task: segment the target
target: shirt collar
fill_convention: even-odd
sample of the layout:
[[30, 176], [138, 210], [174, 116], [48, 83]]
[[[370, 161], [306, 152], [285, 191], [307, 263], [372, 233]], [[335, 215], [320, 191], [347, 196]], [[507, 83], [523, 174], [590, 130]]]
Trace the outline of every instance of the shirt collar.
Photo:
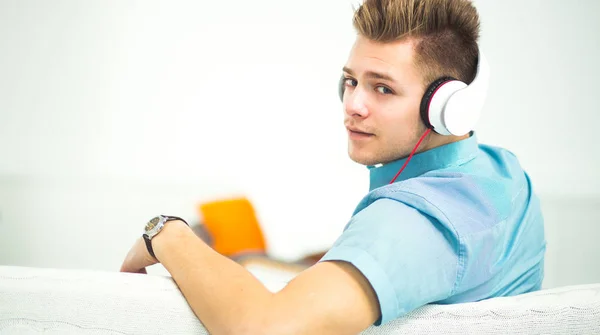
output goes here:
[[[461, 165], [473, 159], [476, 155], [478, 151], [478, 146], [477, 139], [474, 132], [471, 132], [471, 136], [465, 139], [434, 148], [414, 155], [404, 170], [397, 178], [396, 182], [416, 177], [430, 171], [448, 167]], [[393, 178], [405, 162], [407, 158], [403, 158], [380, 166], [367, 166], [370, 171], [370, 191], [388, 184]]]

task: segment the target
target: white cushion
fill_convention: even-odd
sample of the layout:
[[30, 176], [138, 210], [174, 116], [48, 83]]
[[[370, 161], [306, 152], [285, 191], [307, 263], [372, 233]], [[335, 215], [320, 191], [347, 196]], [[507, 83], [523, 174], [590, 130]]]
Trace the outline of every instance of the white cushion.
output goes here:
[[[88, 270], [69, 270], [0, 266], [0, 334], [208, 334], [192, 311], [172, 279], [167, 276], [131, 274]], [[565, 287], [535, 292], [515, 297], [497, 298], [479, 302], [451, 305], [429, 305], [380, 327], [370, 327], [363, 334], [594, 334], [600, 334], [600, 283]], [[283, 280], [272, 276], [262, 281], [274, 292], [284, 286]]]

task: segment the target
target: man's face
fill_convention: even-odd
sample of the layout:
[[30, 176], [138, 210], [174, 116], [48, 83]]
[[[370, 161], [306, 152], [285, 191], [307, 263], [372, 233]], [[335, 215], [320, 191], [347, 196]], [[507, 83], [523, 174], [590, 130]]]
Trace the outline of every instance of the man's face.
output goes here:
[[344, 123], [348, 132], [348, 150], [350, 158], [356, 162], [366, 165], [374, 165], [378, 163], [385, 163], [408, 156], [420, 137], [426, 129], [419, 116], [419, 107], [424, 91], [422, 80], [413, 63], [413, 41], [407, 41], [387, 43], [383, 44], [371, 41], [359, 35], [351, 51], [344, 69], [345, 82], [344, 107]]

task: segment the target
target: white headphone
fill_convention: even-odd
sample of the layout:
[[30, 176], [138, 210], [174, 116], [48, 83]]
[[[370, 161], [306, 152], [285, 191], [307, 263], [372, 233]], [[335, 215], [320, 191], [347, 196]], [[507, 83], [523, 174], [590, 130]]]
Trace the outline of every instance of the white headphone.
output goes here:
[[[477, 69], [474, 80], [468, 85], [463, 82], [451, 77], [445, 77], [437, 79], [426, 89], [420, 105], [420, 113], [422, 120], [427, 127], [442, 135], [452, 135], [461, 136], [466, 134], [473, 130], [478, 120], [486, 98], [488, 87], [490, 73], [487, 61], [480, 49], [479, 51]], [[342, 101], [345, 89], [344, 82], [344, 76], [340, 80], [338, 93]]]

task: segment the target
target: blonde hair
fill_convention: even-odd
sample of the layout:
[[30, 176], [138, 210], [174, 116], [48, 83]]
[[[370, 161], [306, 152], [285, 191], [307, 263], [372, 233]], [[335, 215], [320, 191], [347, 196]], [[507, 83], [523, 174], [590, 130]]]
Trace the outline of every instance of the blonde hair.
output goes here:
[[415, 40], [415, 65], [422, 75], [425, 87], [437, 79], [444, 76], [450, 76], [467, 83], [471, 82], [475, 78], [478, 50], [477, 41], [479, 37], [480, 24], [477, 10], [469, 0], [365, 0], [363, 4], [354, 12], [353, 25], [358, 34], [373, 41], [384, 43], [411, 39]]

